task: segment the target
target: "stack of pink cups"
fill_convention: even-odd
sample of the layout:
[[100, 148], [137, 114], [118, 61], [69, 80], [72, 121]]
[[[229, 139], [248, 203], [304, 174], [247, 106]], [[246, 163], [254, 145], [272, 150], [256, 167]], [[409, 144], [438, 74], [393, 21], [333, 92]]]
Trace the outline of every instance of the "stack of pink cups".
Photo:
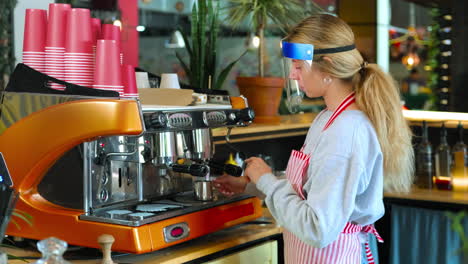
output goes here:
[[23, 45], [23, 63], [38, 71], [43, 72], [45, 71], [45, 49], [47, 29], [47, 14], [46, 10], [38, 9], [26, 9], [25, 23]]
[[[65, 41], [66, 43], [65, 35], [68, 15], [71, 9], [71, 5], [67, 4], [49, 4], [48, 30], [45, 51], [45, 73], [50, 76], [54, 77], [58, 79], [65, 80]], [[64, 90], [65, 86], [55, 83], [50, 83], [51, 88], [59, 90]]]
[[97, 89], [108, 90], [112, 90], [118, 92], [121, 97], [124, 96], [124, 87], [122, 81], [122, 77], [120, 61], [120, 54], [119, 47], [115, 40], [97, 40], [96, 59], [96, 66], [94, 74], [94, 83], [93, 87]]
[[96, 47], [97, 40], [102, 39], [101, 34], [101, 20], [97, 18], [91, 18], [92, 27], [93, 33], [93, 51], [95, 55]]
[[121, 45], [121, 31], [119, 26], [117, 26], [110, 24], [103, 24], [102, 27], [102, 39], [111, 40], [115, 40], [117, 43], [119, 47], [120, 59], [120, 63], [123, 64], [123, 55]]
[[70, 10], [68, 18], [65, 48], [65, 80], [68, 82], [84, 86], [91, 87], [93, 83], [94, 59], [92, 46], [93, 44], [93, 32], [91, 23], [90, 10], [88, 9], [74, 8]]
[[132, 65], [123, 65], [122, 68], [122, 79], [124, 87], [124, 91], [123, 96], [125, 98], [138, 98], [139, 96], [136, 82], [135, 69]]

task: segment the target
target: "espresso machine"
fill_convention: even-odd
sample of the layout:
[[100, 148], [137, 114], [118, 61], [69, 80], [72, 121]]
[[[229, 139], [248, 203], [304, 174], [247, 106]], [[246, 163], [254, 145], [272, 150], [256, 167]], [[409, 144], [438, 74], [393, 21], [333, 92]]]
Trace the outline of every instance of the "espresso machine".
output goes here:
[[73, 245], [99, 248], [96, 238], [104, 233], [115, 236], [114, 251], [136, 253], [150, 252], [176, 244], [260, 217], [262, 212], [260, 200], [247, 194], [226, 198], [212, 189], [211, 182], [215, 177], [223, 173], [239, 176], [243, 172], [240, 167], [212, 162], [214, 151], [211, 132], [212, 128], [243, 126], [250, 124], [253, 118], [253, 113], [246, 103], [233, 106], [229, 96], [218, 96], [206, 105], [169, 107], [141, 105], [137, 99], [102, 98], [85, 96], [40, 94], [15, 92], [3, 92], [0, 96], [0, 148], [10, 169], [15, 190], [20, 193], [16, 208], [32, 216], [34, 225], [9, 226], [7, 230], [8, 235], [40, 240], [53, 235]]

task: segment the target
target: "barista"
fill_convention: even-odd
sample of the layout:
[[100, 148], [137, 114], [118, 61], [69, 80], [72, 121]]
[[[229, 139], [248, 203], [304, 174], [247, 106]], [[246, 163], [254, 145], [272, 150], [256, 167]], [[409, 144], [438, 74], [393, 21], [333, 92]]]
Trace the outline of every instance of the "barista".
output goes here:
[[[266, 195], [265, 202], [277, 222], [284, 227], [285, 257], [287, 263], [373, 263], [372, 254], [367, 245], [368, 233], [375, 235], [379, 241], [383, 242], [372, 224], [384, 215], [383, 190], [408, 191], [412, 182], [413, 156], [410, 130], [402, 114], [398, 89], [390, 77], [375, 64], [366, 63], [355, 47], [353, 32], [345, 22], [333, 15], [321, 14], [307, 18], [298, 24], [282, 42], [284, 61], [290, 82], [288, 94], [291, 106], [297, 102], [297, 87], [309, 97], [324, 97], [327, 108], [319, 114], [311, 125], [304, 144], [300, 151], [293, 150], [286, 169], [286, 179], [277, 179], [270, 168], [261, 158], [253, 157], [246, 160], [245, 177], [235, 178], [225, 174], [214, 182], [221, 192], [227, 195], [243, 192], [250, 181]], [[362, 249], [366, 247], [366, 257], [362, 258]]]

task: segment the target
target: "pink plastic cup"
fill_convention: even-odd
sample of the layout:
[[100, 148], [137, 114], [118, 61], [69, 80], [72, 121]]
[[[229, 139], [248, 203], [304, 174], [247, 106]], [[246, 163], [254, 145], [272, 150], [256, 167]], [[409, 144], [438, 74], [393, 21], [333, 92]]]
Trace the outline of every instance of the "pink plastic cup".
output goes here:
[[93, 35], [93, 44], [95, 47], [97, 40], [102, 38], [101, 35], [101, 20], [97, 18], [92, 18], [91, 21], [92, 21]]
[[116, 26], [112, 24], [103, 24], [102, 27], [102, 39], [113, 40], [115, 40], [119, 42], [120, 44], [121, 38], [121, 31], [119, 26]]
[[[68, 4], [53, 4], [49, 4], [48, 27], [47, 37], [45, 51], [45, 73], [58, 79], [65, 80], [65, 58], [64, 58], [66, 39], [66, 35], [68, 16], [72, 6]], [[64, 86], [53, 82], [48, 85], [53, 89], [64, 90]]]
[[94, 79], [94, 85], [118, 86], [122, 86], [121, 68], [120, 64], [119, 51], [117, 43], [115, 40], [97, 40], [96, 61], [96, 65]]
[[66, 49], [66, 53], [79, 53], [92, 54], [93, 34], [91, 23], [90, 9], [74, 8], [70, 10], [68, 18], [65, 47]]
[[69, 13], [71, 9], [71, 5], [67, 4], [57, 4], [53, 3], [49, 5], [48, 27], [48, 31], [46, 45], [48, 47], [65, 47], [66, 38], [66, 34], [67, 18]]
[[116, 26], [112, 24], [103, 24], [102, 27], [102, 39], [115, 40], [117, 41], [119, 48], [120, 53], [120, 57], [121, 65], [123, 62], [123, 57], [121, 41], [121, 30], [119, 26]]
[[122, 68], [122, 79], [124, 87], [124, 97], [138, 97], [138, 91], [136, 82], [135, 71], [134, 67], [131, 65], [123, 65]]
[[24, 30], [23, 47], [23, 51], [36, 52], [44, 52], [46, 42], [47, 28], [47, 14], [46, 10], [40, 9], [26, 9], [25, 24]]

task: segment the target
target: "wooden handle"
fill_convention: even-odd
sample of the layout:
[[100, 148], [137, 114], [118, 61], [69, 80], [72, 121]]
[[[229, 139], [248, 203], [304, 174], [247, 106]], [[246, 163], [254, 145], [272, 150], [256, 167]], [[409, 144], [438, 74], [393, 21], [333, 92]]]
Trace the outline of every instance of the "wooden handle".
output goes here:
[[112, 235], [104, 234], [100, 236], [99, 236], [97, 241], [101, 246], [102, 251], [103, 255], [102, 264], [116, 264], [112, 261], [111, 254], [111, 249], [112, 245], [115, 240], [113, 236]]

